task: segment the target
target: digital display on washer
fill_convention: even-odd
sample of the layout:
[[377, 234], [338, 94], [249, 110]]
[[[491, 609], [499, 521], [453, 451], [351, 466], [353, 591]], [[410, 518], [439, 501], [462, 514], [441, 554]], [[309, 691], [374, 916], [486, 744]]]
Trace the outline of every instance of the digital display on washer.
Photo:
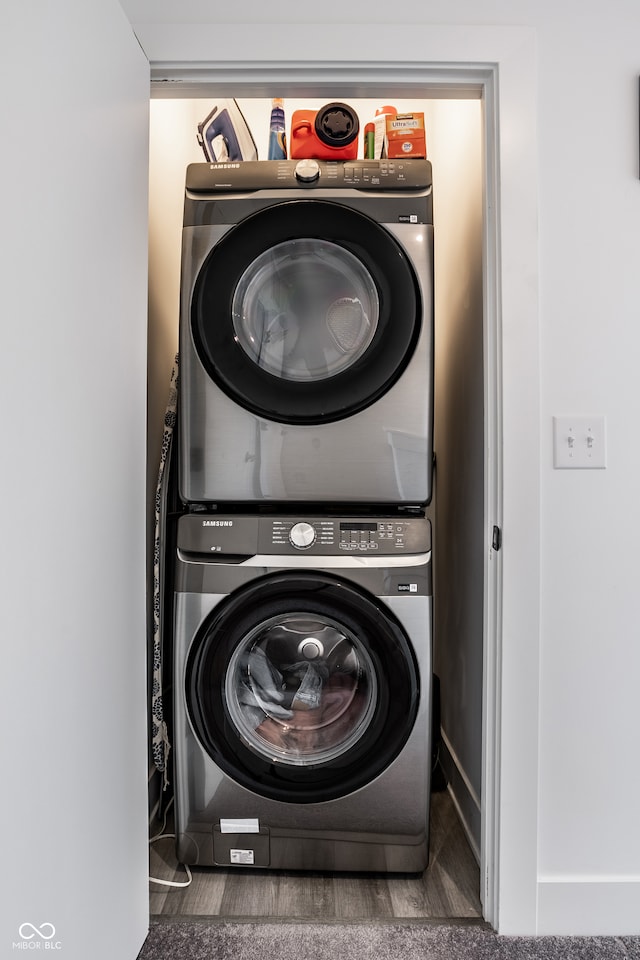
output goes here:
[[377, 529], [377, 523], [355, 522], [349, 522], [345, 523], [340, 523], [340, 532], [375, 532]]

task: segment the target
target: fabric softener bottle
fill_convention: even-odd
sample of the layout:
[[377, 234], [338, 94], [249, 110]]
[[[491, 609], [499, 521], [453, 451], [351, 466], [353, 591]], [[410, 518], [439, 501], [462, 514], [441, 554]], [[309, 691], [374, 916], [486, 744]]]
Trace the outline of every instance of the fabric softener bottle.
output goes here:
[[282, 98], [272, 98], [272, 105], [269, 137], [268, 160], [278, 160], [287, 158], [286, 134], [285, 125], [284, 103]]

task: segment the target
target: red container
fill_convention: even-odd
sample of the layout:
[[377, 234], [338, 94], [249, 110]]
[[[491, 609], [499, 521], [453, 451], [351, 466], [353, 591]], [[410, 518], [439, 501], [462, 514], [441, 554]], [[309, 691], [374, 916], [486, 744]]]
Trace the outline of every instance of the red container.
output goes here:
[[326, 105], [316, 112], [311, 110], [297, 110], [292, 114], [290, 145], [290, 158], [295, 159], [348, 160], [357, 158], [358, 146], [359, 120], [354, 110], [345, 103], [334, 102]]

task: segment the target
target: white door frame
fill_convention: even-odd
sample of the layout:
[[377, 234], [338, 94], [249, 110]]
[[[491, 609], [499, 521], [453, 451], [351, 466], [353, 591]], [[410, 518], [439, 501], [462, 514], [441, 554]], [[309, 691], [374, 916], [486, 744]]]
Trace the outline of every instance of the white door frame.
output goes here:
[[[378, 97], [479, 97], [483, 98], [485, 175], [484, 225], [485, 525], [481, 892], [485, 919], [501, 933], [536, 933], [537, 916], [538, 714], [539, 625], [540, 621], [539, 398], [536, 89], [535, 31], [521, 28], [408, 25], [358, 26], [357, 49], [346, 26], [286, 24], [270, 27], [279, 34], [278, 50], [309, 51], [311, 62], [284, 53], [276, 63], [264, 59], [264, 26], [244, 24], [160, 24], [144, 28], [154, 97], [235, 96], [280, 96]], [[491, 549], [494, 524], [503, 532], [503, 547], [499, 553]]]

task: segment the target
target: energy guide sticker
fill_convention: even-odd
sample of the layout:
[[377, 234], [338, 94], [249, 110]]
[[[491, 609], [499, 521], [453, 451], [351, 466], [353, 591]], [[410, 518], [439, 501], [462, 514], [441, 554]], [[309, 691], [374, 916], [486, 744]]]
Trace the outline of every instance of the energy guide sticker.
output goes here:
[[232, 864], [243, 865], [254, 865], [254, 851], [246, 849], [230, 849], [230, 861]]

